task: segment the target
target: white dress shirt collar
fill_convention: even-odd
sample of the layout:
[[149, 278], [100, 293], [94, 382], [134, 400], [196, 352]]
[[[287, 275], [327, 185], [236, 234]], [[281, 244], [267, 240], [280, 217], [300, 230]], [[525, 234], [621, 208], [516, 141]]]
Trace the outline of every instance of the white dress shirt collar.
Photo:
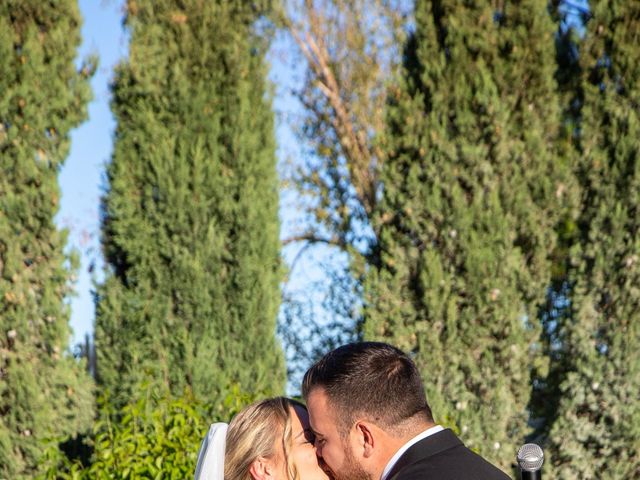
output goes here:
[[402, 446], [394, 455], [389, 461], [384, 469], [380, 480], [385, 480], [393, 467], [397, 462], [402, 455], [413, 445], [423, 439], [444, 430], [443, 426], [435, 425], [414, 437]]

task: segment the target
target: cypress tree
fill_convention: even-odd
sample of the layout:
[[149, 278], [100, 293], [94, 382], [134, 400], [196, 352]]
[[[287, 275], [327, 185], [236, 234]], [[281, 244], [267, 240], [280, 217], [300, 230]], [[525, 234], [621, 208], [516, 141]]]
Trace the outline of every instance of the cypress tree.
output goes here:
[[119, 405], [128, 399], [146, 378], [159, 382], [177, 394], [188, 386], [199, 397], [214, 402], [231, 383], [246, 392], [280, 393], [284, 386], [284, 360], [274, 335], [280, 294], [278, 199], [273, 119], [265, 81], [264, 46], [252, 33], [257, 11], [247, 2], [218, 1], [134, 0], [129, 2], [126, 23], [131, 33], [129, 59], [118, 67], [113, 88], [112, 108], [117, 120], [114, 153], [107, 170], [109, 188], [104, 199], [103, 245], [108, 266], [106, 279], [97, 292], [96, 341], [98, 381]]
[[497, 9], [491, 1], [421, 0], [415, 3], [416, 30], [406, 46], [404, 74], [389, 96], [388, 127], [384, 146], [388, 158], [382, 170], [383, 193], [376, 217], [379, 232], [379, 265], [371, 271], [367, 283], [366, 338], [389, 341], [412, 353], [423, 374], [429, 400], [438, 421], [458, 429], [467, 445], [506, 469], [513, 460], [515, 450], [527, 432], [527, 406], [530, 396], [530, 376], [540, 357], [538, 310], [550, 279], [550, 256], [556, 242], [554, 229], [563, 211], [569, 179], [565, 162], [554, 152], [561, 116], [554, 73], [554, 35], [557, 29], [546, 9], [547, 0], [526, 0]]
[[548, 439], [553, 476], [565, 479], [597, 479], [639, 478], [640, 474], [640, 334], [640, 211], [640, 66], [638, 43], [640, 28], [640, 5], [636, 2], [614, 0], [590, 2], [592, 18], [587, 23], [586, 36], [581, 46], [581, 109], [577, 174], [582, 190], [582, 204], [578, 221], [579, 238], [572, 249], [567, 314], [559, 328], [560, 355], [555, 369], [563, 373], [559, 389], [561, 400]]
[[64, 303], [71, 290], [72, 277], [77, 261], [65, 255], [66, 232], [55, 228], [54, 217], [59, 207], [58, 173], [69, 151], [69, 132], [86, 118], [86, 106], [90, 98], [89, 78], [93, 69], [88, 65], [77, 71], [74, 63], [80, 39], [80, 17], [76, 0], [43, 3], [39, 0], [0, 1], [0, 478], [31, 478], [37, 473], [44, 442], [48, 439], [75, 434], [89, 428], [92, 418], [92, 383], [83, 366], [68, 353], [70, 337], [68, 304]]

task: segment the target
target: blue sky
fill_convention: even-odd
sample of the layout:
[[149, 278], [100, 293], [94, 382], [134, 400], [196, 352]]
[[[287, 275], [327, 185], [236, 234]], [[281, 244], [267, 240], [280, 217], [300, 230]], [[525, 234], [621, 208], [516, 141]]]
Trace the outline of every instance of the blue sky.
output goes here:
[[92, 275], [88, 271], [92, 262], [98, 262], [94, 272], [100, 273], [99, 252], [99, 203], [103, 181], [104, 166], [110, 157], [112, 146], [112, 134], [115, 124], [109, 108], [109, 85], [114, 65], [127, 53], [127, 38], [121, 26], [121, 8], [117, 2], [102, 2], [98, 0], [80, 0], [80, 6], [84, 21], [82, 29], [83, 42], [79, 52], [79, 61], [88, 54], [99, 55], [99, 67], [92, 81], [94, 99], [89, 106], [89, 119], [71, 134], [71, 150], [59, 177], [62, 192], [61, 207], [57, 217], [58, 224], [69, 229], [69, 246], [81, 252], [81, 265], [76, 286], [77, 295], [70, 300], [72, 309], [71, 324], [74, 333], [72, 344], [80, 342], [93, 328], [94, 307], [90, 292], [92, 287]]
[[[70, 154], [59, 176], [62, 193], [61, 208], [56, 218], [59, 225], [69, 230], [69, 248], [75, 248], [81, 255], [81, 265], [75, 287], [76, 295], [69, 299], [71, 306], [72, 345], [82, 342], [86, 334], [93, 333], [94, 308], [91, 292], [94, 279], [99, 281], [102, 267], [99, 238], [99, 211], [100, 199], [104, 186], [104, 169], [111, 155], [115, 123], [109, 107], [110, 94], [109, 83], [113, 77], [113, 71], [118, 62], [127, 55], [127, 36], [122, 26], [122, 8], [118, 0], [80, 0], [79, 4], [84, 21], [82, 31], [83, 42], [78, 54], [78, 62], [88, 54], [98, 54], [99, 67], [92, 81], [94, 98], [89, 107], [89, 119], [71, 134], [72, 144]], [[290, 91], [301, 76], [299, 59], [293, 57], [291, 42], [281, 34], [275, 42], [268, 58], [272, 65], [270, 77], [275, 87], [274, 107], [277, 123], [278, 156], [281, 170], [289, 162], [295, 163], [304, 151], [292, 130], [293, 117], [299, 114], [299, 108]], [[306, 301], [316, 317], [324, 315], [321, 303], [326, 293], [317, 285], [329, 285], [318, 267], [320, 262], [336, 261], [325, 248], [308, 249], [289, 276], [287, 291]], [[285, 238], [299, 226], [300, 217], [295, 194], [282, 190], [280, 215], [282, 223], [281, 237]], [[291, 245], [283, 251], [284, 260], [291, 262], [301, 245]]]

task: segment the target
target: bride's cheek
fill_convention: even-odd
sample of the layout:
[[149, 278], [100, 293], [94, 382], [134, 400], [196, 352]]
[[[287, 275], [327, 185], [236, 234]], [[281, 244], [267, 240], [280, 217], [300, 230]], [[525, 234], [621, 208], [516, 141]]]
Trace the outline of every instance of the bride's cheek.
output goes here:
[[316, 464], [319, 464], [318, 459], [315, 449], [311, 449], [308, 455], [309, 455], [309, 461]]

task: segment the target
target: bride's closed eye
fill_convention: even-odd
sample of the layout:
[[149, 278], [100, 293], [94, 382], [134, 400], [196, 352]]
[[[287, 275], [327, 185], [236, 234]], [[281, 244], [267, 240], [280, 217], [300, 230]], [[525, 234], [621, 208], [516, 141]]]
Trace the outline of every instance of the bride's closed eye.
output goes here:
[[305, 430], [304, 433], [304, 437], [306, 441], [305, 443], [307, 443], [314, 444], [316, 439], [315, 440], [315, 436], [311, 430]]

